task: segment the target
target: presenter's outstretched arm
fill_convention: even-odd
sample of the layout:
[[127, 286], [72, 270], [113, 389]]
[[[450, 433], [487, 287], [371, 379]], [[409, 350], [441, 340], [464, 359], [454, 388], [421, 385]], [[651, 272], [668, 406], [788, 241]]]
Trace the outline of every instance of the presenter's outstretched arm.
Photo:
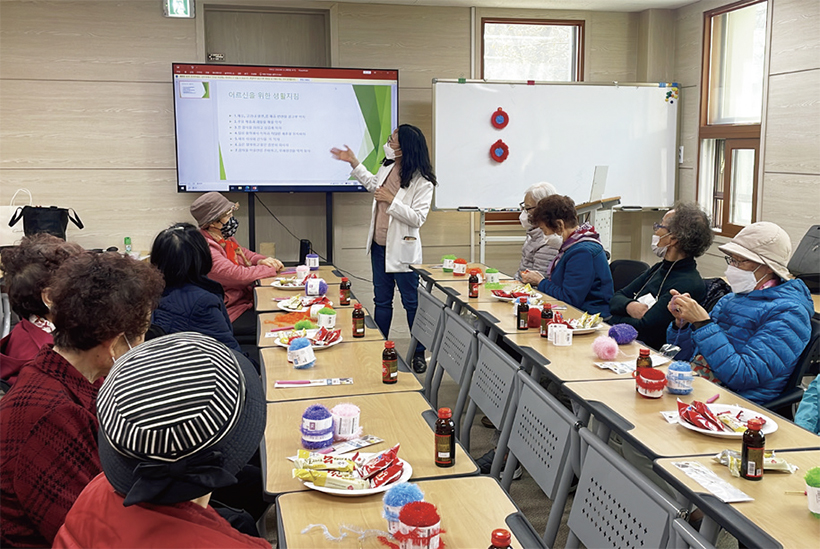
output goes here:
[[345, 144], [343, 149], [333, 147], [330, 151], [335, 159], [347, 162], [349, 163], [352, 169], [355, 169], [360, 163], [351, 149]]

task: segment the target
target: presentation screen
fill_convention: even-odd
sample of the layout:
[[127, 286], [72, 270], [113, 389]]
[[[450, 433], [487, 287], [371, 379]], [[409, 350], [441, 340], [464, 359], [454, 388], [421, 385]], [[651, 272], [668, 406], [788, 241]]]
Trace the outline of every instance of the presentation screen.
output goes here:
[[249, 192], [316, 192], [365, 191], [351, 175], [349, 164], [333, 158], [329, 152], [332, 147], [349, 146], [364, 165], [374, 174], [383, 156], [382, 146], [398, 123], [398, 70], [356, 69], [190, 64], [173, 64], [173, 72], [178, 192], [228, 191]]

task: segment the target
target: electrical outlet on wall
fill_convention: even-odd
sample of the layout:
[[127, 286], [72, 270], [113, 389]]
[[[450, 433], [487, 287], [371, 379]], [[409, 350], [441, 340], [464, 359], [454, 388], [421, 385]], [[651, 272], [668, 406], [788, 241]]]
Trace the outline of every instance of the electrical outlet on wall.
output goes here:
[[682, 164], [684, 160], [684, 146], [679, 146], [678, 156], [678, 160], [679, 164]]

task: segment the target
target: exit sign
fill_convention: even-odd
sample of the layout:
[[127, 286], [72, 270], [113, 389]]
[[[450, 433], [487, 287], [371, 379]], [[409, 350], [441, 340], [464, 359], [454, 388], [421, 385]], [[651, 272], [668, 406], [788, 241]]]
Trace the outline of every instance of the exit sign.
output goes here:
[[181, 18], [195, 18], [195, 0], [163, 0], [163, 14], [166, 17]]

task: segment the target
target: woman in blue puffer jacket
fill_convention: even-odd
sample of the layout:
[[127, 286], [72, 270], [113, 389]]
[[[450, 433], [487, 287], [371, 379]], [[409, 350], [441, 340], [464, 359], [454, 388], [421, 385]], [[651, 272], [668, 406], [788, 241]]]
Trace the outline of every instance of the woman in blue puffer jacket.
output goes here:
[[727, 266], [726, 277], [733, 292], [723, 297], [709, 314], [687, 294], [679, 294], [674, 290], [668, 308], [675, 318], [667, 331], [667, 341], [682, 347], [676, 358], [692, 361], [696, 371], [718, 382], [753, 402], [764, 404], [782, 393], [799, 357], [808, 343], [811, 331], [810, 320], [814, 310], [809, 290], [801, 280], [791, 280], [786, 266], [792, 252], [789, 235], [775, 223], [759, 222], [744, 227], [730, 242], [719, 247], [726, 256]]
[[157, 235], [152, 246], [151, 261], [164, 276], [166, 286], [158, 306], [152, 316], [152, 323], [158, 325], [168, 334], [186, 331], [194, 331], [210, 336], [236, 351], [243, 352], [234, 336], [232, 326], [224, 301], [224, 293], [221, 285], [207, 277], [212, 267], [212, 259], [208, 244], [199, 229], [190, 223], [177, 223]]

